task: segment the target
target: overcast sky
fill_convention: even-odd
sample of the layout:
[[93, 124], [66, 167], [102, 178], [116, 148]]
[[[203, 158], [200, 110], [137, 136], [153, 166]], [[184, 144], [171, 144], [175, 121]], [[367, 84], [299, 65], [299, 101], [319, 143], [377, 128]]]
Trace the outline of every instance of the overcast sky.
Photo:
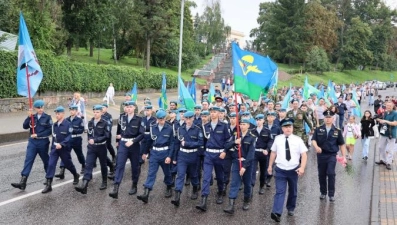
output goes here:
[[[223, 18], [224, 18], [227, 25], [231, 26], [232, 29], [243, 32], [245, 36], [245, 39], [249, 39], [249, 34], [252, 29], [258, 26], [256, 19], [257, 19], [259, 11], [259, 4], [262, 2], [267, 2], [272, 0], [221, 0]], [[208, 0], [193, 0], [197, 3], [197, 8], [191, 10], [194, 16], [197, 12], [201, 15], [203, 11]], [[386, 4], [393, 8], [397, 8], [397, 0], [385, 0]]]

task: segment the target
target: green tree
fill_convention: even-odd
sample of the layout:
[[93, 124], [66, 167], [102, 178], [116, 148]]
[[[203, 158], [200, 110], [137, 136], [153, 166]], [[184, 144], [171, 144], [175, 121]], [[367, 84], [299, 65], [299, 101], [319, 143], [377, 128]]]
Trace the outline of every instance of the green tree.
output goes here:
[[365, 67], [366, 65], [370, 65], [373, 59], [373, 55], [371, 51], [367, 47], [369, 42], [372, 35], [372, 32], [368, 24], [361, 21], [359, 17], [353, 17], [351, 23], [346, 32], [346, 40], [345, 44], [342, 49], [342, 53], [341, 62], [343, 65], [343, 69], [351, 69], [361, 65]]
[[307, 66], [312, 70], [316, 72], [320, 72], [321, 73], [330, 69], [330, 65], [328, 57], [326, 52], [324, 49], [317, 46], [314, 46], [311, 50], [307, 52], [306, 63], [307, 61]]

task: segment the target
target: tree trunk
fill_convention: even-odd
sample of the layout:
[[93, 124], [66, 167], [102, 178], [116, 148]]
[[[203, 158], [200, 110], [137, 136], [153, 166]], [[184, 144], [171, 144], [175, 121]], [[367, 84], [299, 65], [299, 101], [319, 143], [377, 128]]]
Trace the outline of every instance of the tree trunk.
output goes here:
[[147, 38], [147, 44], [146, 59], [146, 70], [149, 71], [150, 69], [150, 62], [151, 52], [150, 54], [151, 47], [150, 38]]
[[90, 44], [89, 42], [90, 46], [90, 50], [89, 57], [93, 57], [94, 44], [92, 39], [91, 41], [90, 39]]
[[67, 42], [66, 46], [67, 44], [67, 56], [71, 57], [71, 53], [73, 44], [73, 41], [70, 39], [68, 39]]

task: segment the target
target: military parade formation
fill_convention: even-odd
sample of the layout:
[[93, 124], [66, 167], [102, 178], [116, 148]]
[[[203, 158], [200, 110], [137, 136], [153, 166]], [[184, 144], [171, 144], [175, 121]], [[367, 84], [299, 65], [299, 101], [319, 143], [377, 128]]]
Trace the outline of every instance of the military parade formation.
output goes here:
[[[56, 122], [44, 111], [44, 103], [41, 99], [34, 102], [35, 114], [31, 109], [23, 124], [23, 128], [31, 130], [20, 182], [10, 184], [15, 188], [25, 190], [33, 163], [37, 155], [42, 159], [46, 173], [43, 194], [51, 192], [53, 178], [65, 179], [65, 168], [73, 175], [73, 184], [76, 191], [88, 195], [88, 184], [93, 178], [93, 171], [99, 160], [102, 182], [98, 189], [103, 190], [108, 189], [108, 180], [113, 181], [109, 197], [118, 199], [121, 184], [129, 158], [131, 169], [131, 186], [128, 195], [137, 195], [137, 199], [145, 203], [150, 203], [150, 193], [154, 187], [158, 170], [161, 166], [164, 179], [164, 196], [176, 207], [182, 206], [181, 195], [185, 186], [192, 185], [190, 199], [198, 201], [196, 209], [204, 212], [208, 210], [208, 200], [211, 189], [216, 190], [216, 204], [223, 204], [224, 198], [228, 196], [228, 202], [223, 211], [228, 214], [234, 214], [239, 191], [243, 190], [243, 201], [242, 210], [249, 210], [252, 199], [256, 194], [263, 195], [274, 184], [276, 189], [271, 217], [274, 221], [280, 222], [285, 199], [288, 192], [286, 207], [289, 216], [294, 216], [298, 192], [298, 178], [304, 174], [307, 160], [307, 152], [312, 148], [317, 155], [319, 190], [319, 199], [335, 202], [335, 169], [338, 155], [342, 156], [344, 163], [349, 159], [345, 145], [343, 120], [350, 117], [354, 106], [349, 100], [352, 90], [348, 88], [340, 93], [336, 102], [326, 105], [324, 99], [314, 94], [307, 100], [302, 100], [301, 91], [297, 87], [286, 107], [271, 94], [261, 97], [260, 102], [226, 92], [224, 98], [221, 91], [216, 93], [214, 102], [209, 102], [208, 94], [201, 95], [201, 104], [195, 105], [192, 111], [178, 106], [178, 101], [170, 101], [168, 110], [160, 109], [155, 110], [149, 99], [145, 99], [143, 110], [139, 112], [136, 102], [130, 100], [131, 93], [126, 93], [126, 101], [122, 103], [115, 136], [116, 150], [112, 147], [112, 116], [107, 112], [108, 104], [104, 103], [92, 107], [94, 117], [90, 119], [86, 118], [78, 101], [72, 101], [69, 106], [69, 117], [64, 107], [60, 106], [54, 110]], [[146, 178], [141, 191], [138, 187], [142, 166], [148, 162]], [[80, 167], [76, 167], [71, 157], [72, 148], [77, 156]], [[82, 136], [87, 135], [86, 155], [83, 155]], [[59, 157], [61, 161], [59, 174], [55, 173]], [[386, 164], [386, 157], [379, 164]], [[381, 125], [388, 122], [377, 120]], [[210, 188], [216, 181], [216, 188]], [[83, 177], [79, 183], [80, 173]]]

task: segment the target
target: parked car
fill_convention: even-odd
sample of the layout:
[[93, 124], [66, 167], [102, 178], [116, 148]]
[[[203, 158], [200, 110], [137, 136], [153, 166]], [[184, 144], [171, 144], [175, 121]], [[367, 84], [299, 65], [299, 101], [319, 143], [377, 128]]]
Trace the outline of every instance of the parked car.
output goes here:
[[389, 88], [393, 87], [394, 85], [394, 83], [390, 81], [386, 81], [385, 84], [386, 82], [386, 87]]
[[375, 84], [375, 88], [379, 90], [386, 90], [387, 86], [385, 82], [377, 81]]

